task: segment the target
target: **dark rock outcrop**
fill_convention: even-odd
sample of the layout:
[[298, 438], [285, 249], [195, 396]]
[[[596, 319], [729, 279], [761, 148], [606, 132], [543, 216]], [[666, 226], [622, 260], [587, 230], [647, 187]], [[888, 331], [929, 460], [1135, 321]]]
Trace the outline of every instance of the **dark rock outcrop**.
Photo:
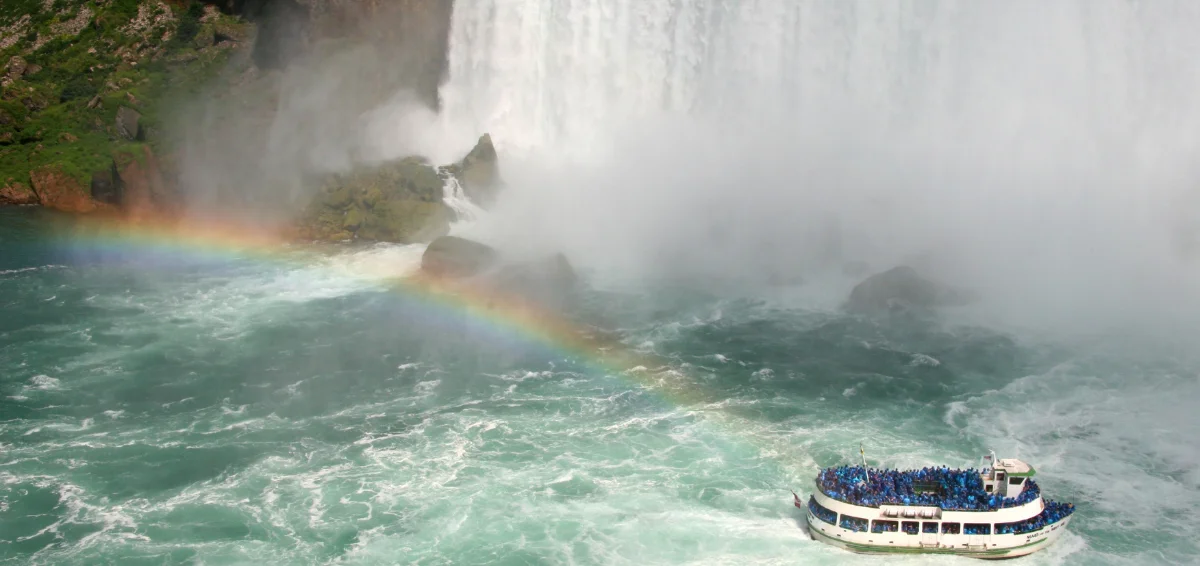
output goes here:
[[876, 313], [885, 312], [895, 309], [927, 309], [945, 306], [960, 306], [971, 302], [976, 299], [972, 293], [940, 284], [923, 277], [909, 266], [899, 266], [890, 270], [870, 276], [852, 290], [846, 308], [852, 312], [865, 313]]
[[116, 118], [116, 130], [122, 137], [128, 140], [139, 140], [143, 139], [140, 123], [141, 116], [139, 112], [125, 106], [118, 107]]
[[112, 205], [120, 205], [122, 198], [122, 190], [119, 177], [115, 171], [115, 165], [106, 169], [97, 171], [93, 173], [90, 185], [92, 199]]
[[480, 206], [487, 207], [494, 203], [497, 193], [502, 186], [498, 168], [497, 155], [490, 135], [485, 133], [479, 140], [474, 148], [459, 162], [448, 166], [444, 168], [458, 179], [466, 196]]
[[477, 275], [491, 268], [497, 260], [497, 252], [491, 246], [454, 236], [444, 236], [432, 241], [422, 256], [421, 269], [429, 274], [441, 277], [461, 278]]

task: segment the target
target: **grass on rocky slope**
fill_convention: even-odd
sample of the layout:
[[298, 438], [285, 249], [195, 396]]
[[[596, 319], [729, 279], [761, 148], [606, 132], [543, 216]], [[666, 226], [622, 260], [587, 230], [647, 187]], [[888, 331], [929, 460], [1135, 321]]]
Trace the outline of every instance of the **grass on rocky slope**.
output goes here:
[[[9, 179], [27, 183], [30, 171], [45, 165], [57, 166], [86, 185], [93, 172], [109, 168], [113, 154], [143, 141], [152, 145], [160, 153], [167, 151], [162, 120], [182, 97], [194, 92], [225, 66], [233, 49], [212, 45], [215, 27], [235, 36], [246, 26], [234, 18], [217, 14], [216, 20], [202, 23], [203, 5], [189, 0], [171, 1], [169, 16], [155, 0], [112, 0], [106, 3], [54, 0], [51, 10], [43, 10], [44, 0], [4, 0], [0, 5], [0, 46], [6, 29], [21, 32], [14, 44], [0, 51], [0, 71], [15, 56], [20, 56], [37, 72], [28, 73], [3, 89], [0, 99], [0, 184]], [[122, 105], [139, 111], [144, 140], [128, 141], [117, 134], [116, 115]], [[78, 18], [81, 11], [93, 13], [92, 18]], [[74, 36], [72, 28], [82, 26]]]

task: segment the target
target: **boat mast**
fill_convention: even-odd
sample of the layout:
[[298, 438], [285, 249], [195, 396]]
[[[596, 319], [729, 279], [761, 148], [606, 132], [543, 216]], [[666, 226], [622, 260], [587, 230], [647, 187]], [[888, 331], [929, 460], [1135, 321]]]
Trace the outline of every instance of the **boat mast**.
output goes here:
[[860, 453], [862, 460], [864, 470], [864, 474], [868, 483], [870, 482], [869, 473], [867, 469], [868, 468], [865, 457], [865, 452], [862, 444], [860, 441]]

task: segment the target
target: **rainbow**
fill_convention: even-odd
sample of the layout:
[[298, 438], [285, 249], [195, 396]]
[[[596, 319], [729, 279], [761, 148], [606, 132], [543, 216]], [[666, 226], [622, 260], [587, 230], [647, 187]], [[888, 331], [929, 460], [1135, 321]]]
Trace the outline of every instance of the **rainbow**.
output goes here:
[[[434, 319], [461, 314], [499, 336], [541, 346], [591, 370], [651, 393], [673, 408], [682, 408], [699, 416], [713, 433], [785, 467], [785, 476], [795, 477], [800, 470], [816, 466], [810, 459], [796, 457], [796, 449], [777, 436], [754, 433], [760, 425], [728, 411], [724, 396], [656, 357], [633, 350], [617, 340], [598, 335], [576, 323], [517, 296], [506, 295], [492, 289], [418, 273], [400, 278], [338, 271], [337, 276], [347, 276], [408, 299]], [[314, 245], [299, 245], [275, 232], [215, 221], [189, 221], [162, 219], [74, 218], [56, 232], [58, 243], [79, 251], [97, 250], [144, 257], [252, 260], [311, 268], [329, 255]], [[783, 493], [791, 492], [789, 486], [778, 486]]]
[[[432, 276], [423, 272], [403, 277], [383, 277], [339, 271], [338, 275], [350, 277], [412, 300], [439, 316], [461, 313], [485, 326], [495, 334], [542, 346], [580, 362], [589, 368], [610, 374], [657, 393], [671, 404], [700, 410], [720, 401], [721, 397], [654, 357], [633, 351], [615, 340], [599, 336], [580, 325], [514, 295], [507, 295], [493, 289]], [[99, 217], [69, 220], [55, 232], [57, 243], [76, 250], [122, 254], [166, 258], [250, 259], [271, 263], [291, 263], [311, 267], [319, 248], [297, 245], [275, 232], [219, 221], [158, 218], [130, 218]]]

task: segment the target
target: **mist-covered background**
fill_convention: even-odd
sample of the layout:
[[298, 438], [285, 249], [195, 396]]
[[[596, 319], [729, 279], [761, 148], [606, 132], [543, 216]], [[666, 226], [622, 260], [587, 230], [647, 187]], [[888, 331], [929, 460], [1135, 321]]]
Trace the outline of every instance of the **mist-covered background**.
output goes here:
[[199, 127], [192, 118], [184, 178], [197, 207], [223, 191], [256, 202], [253, 215], [288, 216], [312, 197], [303, 177], [417, 153], [443, 164], [465, 153], [483, 131], [493, 134], [510, 187], [494, 213], [472, 232], [517, 248], [551, 243], [577, 260], [637, 277], [714, 279], [748, 285], [840, 273], [848, 262], [877, 272], [904, 262], [981, 291], [1000, 313], [1038, 316], [1037, 324], [1114, 317], [1113, 324], [1194, 313], [1200, 228], [1196, 165], [1198, 115], [1191, 100], [1200, 72], [1190, 55], [1190, 30], [1200, 10], [1185, 2], [1066, 2], [1049, 7], [1036, 2], [767, 2], [679, 1], [649, 4], [617, 1], [546, 2], [490, 0], [447, 7], [447, 3], [358, 4], [329, 40], [303, 18], [274, 17], [274, 41], [290, 60], [247, 73], [272, 96], [204, 99]]

